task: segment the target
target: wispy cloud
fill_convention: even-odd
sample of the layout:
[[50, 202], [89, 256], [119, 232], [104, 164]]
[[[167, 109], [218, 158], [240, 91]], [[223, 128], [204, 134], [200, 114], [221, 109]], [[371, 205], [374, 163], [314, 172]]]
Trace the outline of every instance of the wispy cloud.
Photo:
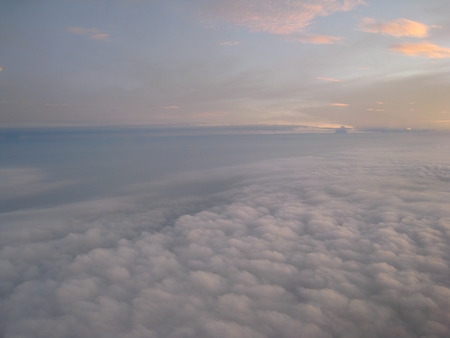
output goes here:
[[318, 35], [304, 35], [302, 36], [296, 36], [292, 37], [293, 40], [309, 44], [336, 44], [342, 41], [343, 39], [344, 38], [338, 36]]
[[349, 106], [349, 104], [343, 103], [330, 103], [330, 106], [341, 107], [345, 107]]
[[359, 23], [359, 28], [361, 31], [380, 34], [389, 35], [397, 37], [424, 37], [428, 36], [428, 32], [429, 28], [427, 25], [417, 22], [403, 18], [400, 18], [393, 21], [385, 22], [378, 22], [373, 18], [365, 18]]
[[162, 109], [167, 110], [173, 110], [181, 108], [179, 107], [181, 106], [173, 105], [169, 105], [167, 106], [163, 106]]
[[317, 79], [330, 82], [340, 82], [342, 81], [337, 79], [325, 77], [316, 77], [316, 79]]
[[111, 40], [109, 34], [103, 32], [95, 28], [90, 28], [74, 27], [70, 27], [66, 30], [73, 34], [79, 35], [83, 35], [93, 40], [98, 40], [107, 41]]
[[297, 33], [302, 31], [317, 17], [324, 17], [340, 11], [349, 11], [361, 4], [365, 4], [364, 0], [347, 0], [343, 1], [333, 0], [313, 0], [309, 1], [297, 0], [232, 0], [222, 2], [211, 8], [213, 13], [221, 19], [237, 25], [246, 27], [252, 31], [257, 32], [265, 32], [273, 34], [286, 35]]
[[390, 49], [399, 53], [400, 53], [412, 56], [419, 56], [429, 58], [437, 58], [435, 59], [444, 58], [450, 58], [450, 48], [444, 47], [439, 46], [425, 41], [426, 42], [412, 43], [403, 43], [392, 45]]
[[238, 41], [223, 41], [219, 43], [219, 45], [224, 46], [233, 46], [238, 45], [241, 43]]
[[0, 72], [4, 70], [4, 66], [0, 66]]

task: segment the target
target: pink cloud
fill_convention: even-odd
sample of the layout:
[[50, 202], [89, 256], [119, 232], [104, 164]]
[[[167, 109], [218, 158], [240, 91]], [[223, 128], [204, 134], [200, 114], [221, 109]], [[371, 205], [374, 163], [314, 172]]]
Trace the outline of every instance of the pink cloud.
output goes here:
[[364, 0], [347, 0], [343, 1], [335, 0], [312, 0], [308, 1], [300, 0], [230, 0], [221, 2], [213, 11], [219, 18], [237, 25], [245, 27], [255, 32], [265, 32], [280, 35], [289, 35], [303, 31], [316, 17], [324, 17], [340, 11], [349, 11], [361, 4], [365, 4]]
[[323, 77], [316, 77], [316, 79], [322, 80], [330, 82], [341, 82], [341, 80], [331, 78]]
[[366, 32], [375, 33], [394, 36], [397, 37], [402, 37], [406, 36], [411, 37], [426, 37], [428, 34], [429, 27], [424, 24], [410, 20], [402, 18], [393, 21], [387, 22], [378, 22], [372, 18], [364, 18], [359, 25], [359, 30]]
[[349, 104], [343, 103], [330, 103], [330, 106], [342, 107], [346, 107], [350, 105]]
[[392, 50], [404, 54], [412, 56], [420, 56], [428, 58], [450, 58], [450, 48], [443, 47], [427, 42], [420, 42], [418, 43], [403, 43], [394, 45], [389, 48]]
[[312, 44], [336, 44], [343, 40], [343, 38], [341, 37], [336, 36], [318, 35], [306, 35], [302, 36], [297, 36], [292, 38], [292, 39], [303, 43]]

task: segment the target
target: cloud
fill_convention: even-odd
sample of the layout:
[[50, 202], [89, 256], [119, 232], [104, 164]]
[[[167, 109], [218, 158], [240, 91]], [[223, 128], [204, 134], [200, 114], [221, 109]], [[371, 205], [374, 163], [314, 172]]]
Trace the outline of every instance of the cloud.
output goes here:
[[9, 168], [0, 168], [0, 190], [4, 192], [0, 197], [0, 201], [3, 201], [16, 199], [34, 195], [42, 194], [66, 186], [71, 182], [54, 182], [45, 171], [36, 168], [24, 167], [11, 167]]
[[346, 107], [350, 105], [349, 104], [343, 103], [330, 103], [330, 106], [342, 107]]
[[235, 46], [240, 44], [240, 42], [238, 41], [224, 41], [220, 43], [219, 44], [219, 45], [224, 46]]
[[332, 78], [322, 77], [316, 77], [316, 79], [322, 80], [330, 82], [341, 82], [341, 80], [336, 79]]
[[167, 106], [163, 106], [162, 108], [165, 110], [170, 110], [179, 109], [180, 107], [176, 105], [171, 105]]
[[294, 36], [290, 38], [293, 40], [298, 41], [303, 43], [312, 44], [336, 44], [342, 41], [344, 39], [341, 37], [336, 36], [318, 35], [305, 35], [303, 36]]
[[4, 70], [4, 66], [0, 66], [0, 72]]
[[429, 27], [424, 24], [410, 20], [402, 18], [393, 21], [387, 22], [378, 22], [372, 18], [365, 18], [359, 23], [359, 28], [361, 31], [380, 34], [389, 35], [397, 37], [424, 37], [428, 36]]
[[208, 6], [210, 15], [236, 25], [245, 27], [254, 32], [264, 32], [273, 34], [286, 35], [297, 33], [302, 31], [317, 17], [327, 16], [340, 11], [349, 11], [361, 4], [366, 3], [362, 0], [347, 0], [343, 1], [333, 0], [315, 0], [311, 1], [291, 0], [282, 0], [280, 1], [268, 0], [257, 1], [253, 0], [246, 0], [242, 1], [234, 0], [223, 2], [213, 2], [213, 4]]
[[390, 49], [399, 53], [400, 53], [412, 56], [420, 56], [428, 58], [434, 58], [438, 59], [445, 58], [450, 58], [450, 48], [444, 47], [427, 42], [421, 42], [417, 43], [403, 43], [392, 45]]
[[[350, 336], [395, 337], [449, 337], [448, 314], [450, 307], [450, 292], [448, 259], [450, 162], [442, 153], [446, 148], [447, 136], [418, 135], [409, 138], [401, 135], [361, 135], [349, 140], [367, 145], [351, 151], [277, 160], [186, 174], [161, 184], [161, 193], [155, 196], [155, 185], [143, 196], [134, 196], [134, 203], [122, 203], [121, 207], [109, 201], [88, 201], [93, 213], [67, 216], [67, 209], [53, 226], [47, 225], [52, 209], [0, 216], [3, 224], [15, 216], [22, 228], [11, 227], [6, 235], [2, 226], [0, 258], [1, 296], [0, 332], [5, 338], [38, 336], [77, 337], [297, 337], [300, 331], [303, 337], [341, 337]], [[204, 188], [226, 178], [230, 180], [213, 192], [205, 193]], [[311, 149], [317, 146], [310, 136], [306, 141]], [[180, 189], [189, 185], [184, 197]], [[28, 228], [23, 226], [25, 216], [29, 222]], [[171, 188], [176, 192], [167, 199]], [[109, 203], [109, 208], [96, 208]], [[338, 139], [319, 139], [332, 142]]]
[[108, 41], [111, 39], [110, 38], [109, 34], [103, 32], [97, 29], [93, 28], [92, 28], [71, 27], [70, 27], [66, 30], [73, 34], [86, 36], [91, 39], [94, 40]]

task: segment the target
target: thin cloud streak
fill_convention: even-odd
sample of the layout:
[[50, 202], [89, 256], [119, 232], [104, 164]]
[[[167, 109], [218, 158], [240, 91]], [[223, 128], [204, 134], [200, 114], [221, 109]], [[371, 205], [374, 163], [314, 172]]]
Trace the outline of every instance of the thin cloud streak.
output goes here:
[[365, 32], [389, 35], [396, 37], [416, 37], [420, 38], [427, 37], [429, 28], [427, 25], [404, 18], [400, 18], [396, 20], [388, 22], [378, 22], [373, 18], [364, 18], [359, 25], [359, 29]]
[[111, 39], [110, 38], [109, 34], [103, 32], [95, 28], [90, 28], [74, 27], [70, 27], [66, 29], [68, 30], [67, 31], [73, 34], [87, 36], [89, 39], [94, 40], [108, 41]]
[[224, 46], [235, 46], [240, 44], [240, 42], [238, 41], [222, 41], [224, 42], [220, 42], [219, 45]]
[[291, 39], [297, 41], [308, 44], [336, 44], [340, 43], [343, 39], [343, 37], [336, 36], [320, 35], [306, 35], [302, 36], [297, 36], [291, 37]]
[[344, 103], [343, 103], [330, 103], [330, 106], [341, 107], [347, 107], [351, 105]]
[[396, 52], [412, 56], [418, 56], [437, 59], [450, 58], [450, 48], [444, 47], [427, 42], [421, 42], [417, 43], [403, 43], [392, 45], [390, 49]]
[[330, 82], [341, 82], [341, 80], [332, 78], [322, 77], [316, 77], [316, 79], [317, 79]]

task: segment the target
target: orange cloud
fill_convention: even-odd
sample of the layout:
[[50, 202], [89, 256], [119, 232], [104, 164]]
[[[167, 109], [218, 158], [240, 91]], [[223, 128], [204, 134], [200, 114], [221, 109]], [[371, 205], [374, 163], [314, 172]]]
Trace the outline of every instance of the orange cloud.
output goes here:
[[293, 37], [292, 39], [303, 43], [312, 44], [335, 44], [340, 42], [343, 38], [341, 37], [336, 36], [316, 35], [307, 35], [303, 36]]
[[394, 45], [389, 48], [392, 50], [404, 54], [412, 56], [420, 56], [428, 58], [450, 58], [450, 48], [443, 47], [426, 42], [421, 42], [419, 43], [403, 43]]
[[316, 17], [328, 16], [339, 11], [349, 11], [360, 4], [364, 4], [365, 0], [347, 0], [343, 1], [335, 0], [312, 0], [308, 1], [296, 0], [230, 0], [221, 2], [214, 11], [219, 18], [237, 25], [246, 27], [252, 31], [257, 32], [264, 32], [281, 35], [289, 35], [303, 31]]
[[331, 103], [330, 106], [342, 107], [346, 107], [350, 105], [349, 104], [343, 103]]
[[341, 82], [341, 80], [331, 78], [323, 77], [316, 77], [316, 79], [322, 80], [330, 82]]
[[359, 30], [366, 32], [382, 34], [389, 35], [397, 37], [402, 37], [406, 36], [411, 37], [424, 37], [428, 36], [429, 27], [424, 24], [410, 20], [402, 18], [393, 21], [387, 22], [378, 22], [372, 18], [364, 18], [359, 25]]
[[98, 40], [109, 41], [110, 39], [108, 34], [100, 31], [100, 30], [93, 28], [72, 27], [70, 27], [66, 30], [73, 34], [80, 35], [84, 35], [88, 37], [93, 40]]

